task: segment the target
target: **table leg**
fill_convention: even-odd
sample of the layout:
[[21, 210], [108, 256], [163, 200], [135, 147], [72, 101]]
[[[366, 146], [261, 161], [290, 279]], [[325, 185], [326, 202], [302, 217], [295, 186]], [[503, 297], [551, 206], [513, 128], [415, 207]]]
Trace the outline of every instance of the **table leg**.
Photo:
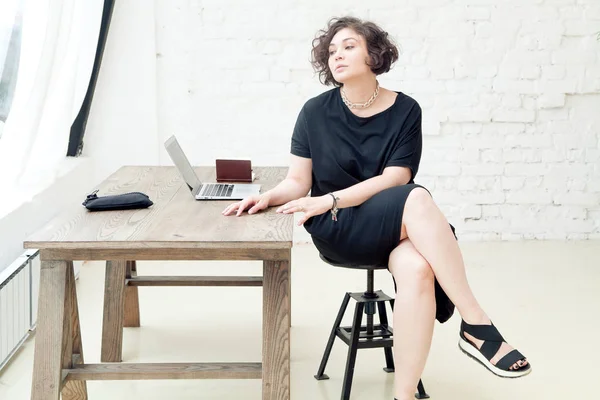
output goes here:
[[[64, 361], [63, 368], [70, 368], [77, 364], [84, 364], [84, 360], [79, 316], [73, 263], [70, 261], [68, 264], [67, 289], [67, 296], [69, 304], [69, 311], [71, 323], [71, 327], [70, 331], [72, 340], [72, 355], [71, 360], [72, 364], [69, 364], [68, 356]], [[85, 381], [67, 381], [62, 389], [62, 400], [87, 400], [87, 385]], [[67, 352], [65, 352], [65, 357], [67, 356]]]
[[289, 281], [290, 269], [290, 262], [289, 257], [286, 261], [263, 261], [263, 337], [262, 386], [263, 400], [289, 400], [290, 396], [290, 308], [289, 295], [290, 285]]
[[[139, 307], [138, 286], [126, 286], [125, 291], [124, 327], [140, 327], [140, 314]], [[136, 261], [127, 261], [126, 266], [126, 280], [136, 276], [137, 276], [137, 270]]]
[[289, 304], [289, 323], [290, 329], [292, 326], [292, 296], [291, 298], [292, 291], [291, 287], [292, 283], [291, 268], [288, 273], [289, 279], [288, 278], [289, 284], [288, 294]]
[[[37, 326], [36, 331], [31, 400], [59, 400], [62, 386], [62, 370], [72, 368], [74, 361], [80, 364], [82, 357], [80, 329], [76, 301], [76, 297], [72, 262], [64, 261], [42, 261], [41, 263]], [[85, 382], [66, 384], [64, 390], [66, 395], [65, 399], [87, 399], [87, 393]]]
[[119, 260], [117, 261], [107, 261], [106, 268], [104, 302], [103, 321], [101, 352], [101, 362], [122, 362], [122, 347], [124, 316], [125, 296], [126, 261]]

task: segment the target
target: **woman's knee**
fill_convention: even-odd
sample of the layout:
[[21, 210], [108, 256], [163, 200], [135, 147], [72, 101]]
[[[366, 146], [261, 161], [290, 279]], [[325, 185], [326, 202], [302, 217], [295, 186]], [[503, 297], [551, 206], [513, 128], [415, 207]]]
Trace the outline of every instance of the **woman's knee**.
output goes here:
[[405, 217], [409, 217], [412, 215], [419, 214], [423, 212], [427, 212], [430, 208], [436, 206], [431, 195], [427, 190], [421, 187], [416, 187], [410, 191], [406, 201], [405, 206], [404, 213]]
[[430, 286], [433, 287], [435, 275], [430, 265], [424, 257], [410, 244], [410, 246], [405, 246], [401, 245], [391, 253], [389, 263], [390, 270], [396, 280], [396, 284], [400, 287], [404, 285], [412, 287], [416, 285]]

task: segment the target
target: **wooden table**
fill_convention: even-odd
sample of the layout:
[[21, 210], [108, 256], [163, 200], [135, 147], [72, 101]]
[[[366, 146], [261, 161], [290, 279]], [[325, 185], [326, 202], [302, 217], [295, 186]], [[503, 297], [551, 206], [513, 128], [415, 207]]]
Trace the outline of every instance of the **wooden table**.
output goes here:
[[[24, 243], [24, 248], [40, 248], [41, 272], [32, 391], [31, 399], [42, 400], [73, 399], [87, 399], [86, 380], [195, 379], [262, 379], [263, 399], [281, 400], [290, 398], [290, 256], [292, 244], [293, 216], [275, 213], [273, 208], [253, 216], [225, 217], [220, 213], [229, 201], [196, 201], [183, 183], [174, 167], [123, 167], [96, 187], [101, 195], [140, 191], [149, 195], [154, 205], [148, 209], [89, 213], [80, 203], [83, 199], [74, 199], [73, 208], [54, 219]], [[123, 326], [139, 326], [139, 312], [136, 289], [142, 285], [263, 286], [263, 347], [262, 363], [103, 363], [107, 361], [121, 361], [122, 333]], [[84, 364], [73, 268], [73, 260], [107, 260], [101, 364]], [[263, 277], [137, 277], [134, 260], [263, 260]], [[273, 187], [285, 177], [286, 168], [254, 168], [263, 192]], [[202, 181], [214, 181], [214, 168], [198, 168], [197, 173]]]

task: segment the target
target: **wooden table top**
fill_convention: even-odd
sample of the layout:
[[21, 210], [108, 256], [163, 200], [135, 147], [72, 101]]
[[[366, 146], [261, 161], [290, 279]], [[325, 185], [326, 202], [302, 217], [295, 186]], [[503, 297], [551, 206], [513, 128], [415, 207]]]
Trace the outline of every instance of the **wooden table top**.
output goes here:
[[[230, 216], [226, 217], [220, 213], [233, 200], [215, 201], [196, 201], [175, 167], [159, 166], [123, 166], [93, 189], [99, 189], [99, 196], [139, 191], [148, 195], [155, 204], [146, 209], [115, 211], [89, 212], [82, 204], [83, 198], [70, 209], [65, 210], [28, 238], [24, 243], [24, 248], [51, 249], [158, 249], [163, 248], [176, 249], [225, 248], [250, 246], [256, 249], [288, 249], [292, 247], [293, 215], [276, 214], [274, 206], [255, 215]], [[267, 191], [284, 179], [287, 172], [287, 167], [253, 167], [257, 183], [261, 184], [261, 192]], [[215, 182], [215, 172], [213, 167], [198, 167], [196, 171], [202, 182]]]

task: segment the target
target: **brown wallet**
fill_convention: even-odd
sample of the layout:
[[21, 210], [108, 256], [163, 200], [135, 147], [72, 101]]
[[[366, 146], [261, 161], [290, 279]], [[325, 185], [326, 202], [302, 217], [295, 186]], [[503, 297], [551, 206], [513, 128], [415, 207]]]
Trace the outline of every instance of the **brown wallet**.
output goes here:
[[250, 160], [240, 160], [220, 159], [216, 159], [216, 178], [217, 182], [252, 182], [252, 169]]

